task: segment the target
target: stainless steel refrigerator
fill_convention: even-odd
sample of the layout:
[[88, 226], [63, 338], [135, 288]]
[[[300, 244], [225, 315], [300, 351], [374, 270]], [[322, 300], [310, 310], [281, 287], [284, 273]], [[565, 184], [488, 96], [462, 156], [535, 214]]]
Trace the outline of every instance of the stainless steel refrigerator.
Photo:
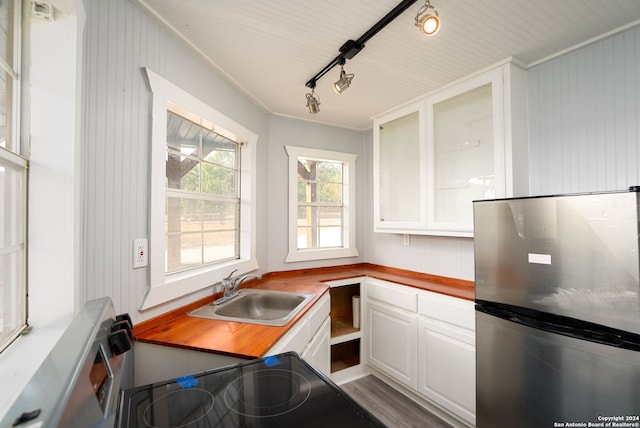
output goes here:
[[476, 300], [476, 364], [477, 428], [521, 427], [528, 428], [600, 426], [605, 427], [640, 427], [640, 333], [639, 192], [630, 191], [506, 199], [474, 202], [474, 229]]

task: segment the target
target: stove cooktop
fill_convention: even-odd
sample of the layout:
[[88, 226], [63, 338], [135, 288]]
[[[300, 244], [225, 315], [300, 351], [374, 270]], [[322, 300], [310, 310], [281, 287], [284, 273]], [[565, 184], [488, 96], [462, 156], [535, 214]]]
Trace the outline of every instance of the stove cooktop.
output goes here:
[[144, 427], [172, 428], [179, 427], [316, 427], [385, 427], [382, 423], [360, 406], [329, 379], [307, 363], [293, 351], [241, 364], [213, 370], [172, 380], [126, 390], [121, 393], [118, 426], [135, 428]]

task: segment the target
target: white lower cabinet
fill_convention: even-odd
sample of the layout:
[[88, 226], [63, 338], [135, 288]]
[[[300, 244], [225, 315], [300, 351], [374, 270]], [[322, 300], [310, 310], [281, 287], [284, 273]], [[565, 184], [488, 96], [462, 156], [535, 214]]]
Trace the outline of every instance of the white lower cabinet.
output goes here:
[[323, 373], [328, 376], [330, 375], [331, 360], [330, 349], [330, 338], [331, 328], [330, 319], [326, 318], [324, 322], [310, 343], [301, 355], [303, 358]]
[[418, 392], [471, 424], [475, 424], [475, 337], [472, 332], [420, 317], [418, 340], [419, 344], [418, 355]]
[[414, 389], [417, 385], [417, 372], [416, 368], [417, 354], [416, 338], [417, 334], [417, 315], [375, 303], [368, 303], [368, 323], [370, 330], [368, 345], [368, 363], [378, 368], [396, 380]]
[[417, 290], [377, 279], [369, 278], [367, 282], [367, 292], [366, 321], [368, 334], [366, 344], [366, 354], [368, 364], [380, 370], [399, 382], [413, 389], [417, 388]]
[[375, 279], [368, 279], [366, 306], [367, 321], [366, 348], [367, 364], [416, 393], [418, 397], [446, 412], [468, 425], [475, 426], [475, 315], [473, 302]]
[[327, 376], [330, 374], [330, 350], [329, 345], [330, 323], [329, 312], [330, 314], [330, 294], [326, 293], [314, 305], [265, 355], [272, 355], [289, 351], [295, 351]]
[[435, 293], [420, 291], [418, 298], [419, 326], [418, 339], [418, 392], [471, 425], [475, 425], [475, 315], [473, 302]]

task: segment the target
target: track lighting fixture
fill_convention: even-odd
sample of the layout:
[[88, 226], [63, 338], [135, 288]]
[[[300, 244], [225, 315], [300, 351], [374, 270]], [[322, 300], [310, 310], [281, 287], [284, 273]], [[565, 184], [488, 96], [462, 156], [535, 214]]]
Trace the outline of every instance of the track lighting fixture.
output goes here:
[[307, 104], [306, 104], [309, 109], [309, 113], [311, 114], [315, 114], [319, 112], [320, 111], [319, 107], [320, 103], [319, 98], [315, 92], [314, 93], [315, 86], [313, 86], [311, 92], [306, 94]]
[[351, 82], [354, 77], [354, 74], [347, 74], [344, 70], [344, 66], [345, 65], [341, 64], [341, 69], [340, 76], [339, 80], [332, 84], [332, 88], [337, 94], [341, 94], [344, 91], [350, 86]]
[[[319, 112], [319, 99], [314, 91], [317, 81], [337, 65], [341, 65], [340, 79], [331, 85], [335, 92], [340, 94], [349, 87], [355, 74], [347, 74], [344, 70], [344, 65], [347, 59], [351, 60], [365, 47], [365, 43], [396, 18], [414, 4], [418, 0], [401, 0], [399, 4], [395, 7], [361, 36], [356, 40], [347, 40], [339, 49], [339, 54], [320, 71], [314, 76], [306, 82], [305, 86], [311, 88], [311, 92], [306, 94], [307, 104], [310, 113], [314, 114]], [[415, 25], [419, 27], [422, 32], [427, 35], [432, 35], [437, 33], [440, 27], [440, 21], [437, 10], [430, 4], [430, 0], [425, 0], [425, 4], [419, 9], [415, 19]]]
[[[440, 17], [439, 19], [438, 13], [434, 6], [430, 5], [430, 0], [425, 0], [425, 4], [419, 9], [416, 15], [415, 21], [415, 25], [419, 28], [422, 33], [429, 36], [434, 35], [438, 32], [441, 26]], [[433, 14], [429, 13], [432, 9]]]

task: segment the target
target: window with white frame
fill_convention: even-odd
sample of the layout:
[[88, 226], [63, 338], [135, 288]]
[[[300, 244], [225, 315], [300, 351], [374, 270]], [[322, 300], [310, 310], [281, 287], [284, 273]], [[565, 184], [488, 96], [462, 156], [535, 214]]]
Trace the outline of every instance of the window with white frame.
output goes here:
[[20, 22], [21, 0], [0, 2], [0, 90], [0, 315], [0, 351], [10, 344], [26, 326], [27, 303], [26, 292], [26, 243], [27, 183], [28, 161], [20, 143], [19, 134], [19, 83]]
[[240, 207], [239, 187], [240, 143], [222, 134], [203, 118], [197, 116], [170, 102], [167, 115], [165, 230], [165, 272], [169, 274], [240, 258], [240, 225], [239, 221]]
[[289, 146], [285, 146], [289, 159], [289, 250], [285, 262], [291, 262], [359, 256], [355, 245], [355, 161], [357, 156], [353, 154]]
[[255, 253], [255, 148], [258, 136], [153, 72], [145, 69], [153, 96], [151, 164], [150, 240], [149, 247], [150, 276], [151, 284], [142, 308], [148, 308], [212, 285], [226, 276], [234, 269], [244, 273], [258, 268]]

